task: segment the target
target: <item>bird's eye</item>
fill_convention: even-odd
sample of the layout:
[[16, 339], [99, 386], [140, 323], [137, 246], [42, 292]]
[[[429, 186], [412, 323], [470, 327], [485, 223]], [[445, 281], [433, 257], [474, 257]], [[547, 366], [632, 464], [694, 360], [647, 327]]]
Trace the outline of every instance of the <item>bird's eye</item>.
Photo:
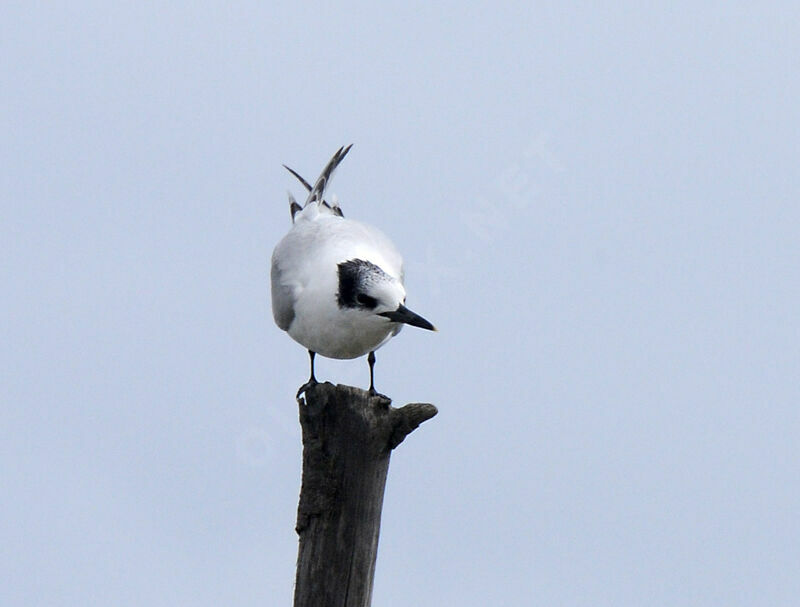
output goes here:
[[359, 293], [356, 298], [357, 302], [365, 307], [370, 308], [375, 308], [377, 305], [377, 300], [363, 293]]

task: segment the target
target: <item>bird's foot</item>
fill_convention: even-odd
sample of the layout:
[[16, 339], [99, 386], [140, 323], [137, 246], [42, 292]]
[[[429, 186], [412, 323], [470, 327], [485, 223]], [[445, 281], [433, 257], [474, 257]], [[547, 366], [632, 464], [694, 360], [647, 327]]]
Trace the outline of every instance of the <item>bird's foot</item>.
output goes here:
[[309, 389], [313, 387], [318, 384], [317, 380], [312, 376], [308, 381], [299, 388], [296, 395], [296, 400], [300, 400], [301, 395], [305, 393]]
[[378, 399], [382, 405], [387, 406], [391, 404], [392, 399], [387, 396], [376, 391], [372, 385], [368, 391], [370, 398]]

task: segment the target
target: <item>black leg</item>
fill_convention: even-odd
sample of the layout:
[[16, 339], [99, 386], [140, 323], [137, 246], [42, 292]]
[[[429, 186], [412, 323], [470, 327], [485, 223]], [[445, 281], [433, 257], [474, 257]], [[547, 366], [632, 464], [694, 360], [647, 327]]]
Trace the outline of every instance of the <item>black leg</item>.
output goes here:
[[374, 387], [374, 365], [376, 360], [375, 356], [374, 351], [370, 351], [367, 359], [369, 367], [370, 373], [370, 384], [369, 391], [371, 395], [375, 395], [376, 391]]
[[309, 350], [310, 366], [310, 377], [308, 381], [299, 388], [295, 398], [299, 398], [304, 392], [318, 383], [315, 377], [314, 368], [315, 352]]
[[384, 395], [379, 393], [375, 390], [374, 383], [374, 365], [376, 360], [375, 356], [374, 351], [371, 351], [368, 356], [367, 360], [369, 365], [370, 373], [370, 383], [369, 392], [370, 396], [374, 397], [378, 397], [384, 401], [387, 405], [391, 403], [391, 399]]

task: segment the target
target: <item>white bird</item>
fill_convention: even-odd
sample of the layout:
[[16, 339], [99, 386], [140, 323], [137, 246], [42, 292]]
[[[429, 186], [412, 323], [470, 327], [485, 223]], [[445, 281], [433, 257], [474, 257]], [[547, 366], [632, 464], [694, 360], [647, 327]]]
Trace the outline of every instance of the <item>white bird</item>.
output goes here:
[[338, 149], [325, 167], [313, 187], [292, 169], [286, 167], [310, 192], [302, 208], [289, 192], [290, 211], [294, 225], [274, 249], [271, 267], [271, 289], [273, 314], [276, 325], [309, 350], [311, 372], [309, 380], [297, 391], [297, 397], [317, 382], [314, 372], [314, 354], [336, 359], [352, 359], [367, 354], [370, 373], [370, 394], [375, 395], [374, 374], [375, 351], [399, 332], [403, 323], [435, 331], [431, 323], [405, 307], [406, 296], [401, 256], [389, 239], [375, 228], [344, 217], [337, 202], [328, 203], [323, 197], [333, 173], [352, 146]]

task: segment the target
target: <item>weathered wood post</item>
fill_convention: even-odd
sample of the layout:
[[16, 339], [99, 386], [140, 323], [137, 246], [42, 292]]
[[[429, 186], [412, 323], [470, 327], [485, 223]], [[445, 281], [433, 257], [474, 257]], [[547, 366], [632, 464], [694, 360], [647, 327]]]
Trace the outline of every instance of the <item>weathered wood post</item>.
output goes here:
[[303, 444], [303, 471], [296, 530], [299, 535], [299, 548], [294, 603], [294, 607], [369, 607], [371, 600], [383, 498], [391, 451], [423, 422], [437, 414], [437, 408], [430, 404], [412, 403], [398, 409], [391, 407], [389, 400], [354, 387], [325, 383], [312, 386], [299, 401], [299, 407]]

